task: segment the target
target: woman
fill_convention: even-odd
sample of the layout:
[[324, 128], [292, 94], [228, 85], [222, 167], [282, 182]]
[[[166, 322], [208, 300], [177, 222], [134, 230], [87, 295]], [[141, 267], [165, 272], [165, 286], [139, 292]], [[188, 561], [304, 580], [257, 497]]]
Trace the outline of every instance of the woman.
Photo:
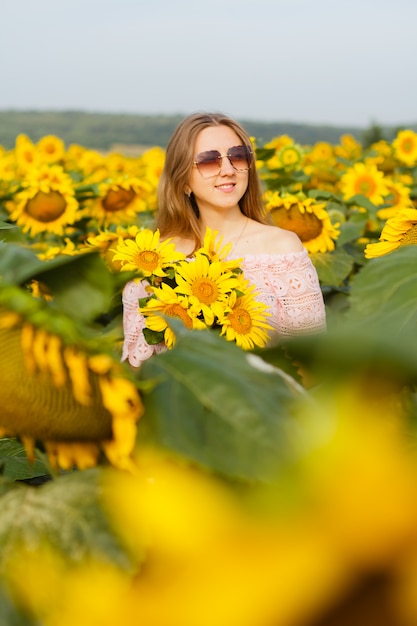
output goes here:
[[[223, 236], [223, 242], [232, 244], [229, 258], [243, 258], [242, 268], [245, 276], [255, 286], [261, 301], [268, 305], [271, 315], [268, 321], [276, 331], [276, 338], [320, 331], [325, 328], [325, 309], [317, 274], [305, 248], [296, 234], [273, 225], [267, 219], [262, 199], [262, 189], [255, 165], [250, 139], [239, 124], [225, 115], [198, 113], [185, 118], [176, 129], [167, 147], [165, 164], [159, 186], [158, 210], [156, 224], [162, 239], [172, 238], [178, 250], [190, 256], [200, 247], [207, 227]], [[138, 366], [153, 353], [162, 350], [163, 346], [148, 346], [143, 336], [144, 319], [138, 312], [138, 299], [147, 295], [141, 283], [130, 282], [126, 285], [123, 295], [125, 341], [122, 359], [128, 359], [131, 365]]]

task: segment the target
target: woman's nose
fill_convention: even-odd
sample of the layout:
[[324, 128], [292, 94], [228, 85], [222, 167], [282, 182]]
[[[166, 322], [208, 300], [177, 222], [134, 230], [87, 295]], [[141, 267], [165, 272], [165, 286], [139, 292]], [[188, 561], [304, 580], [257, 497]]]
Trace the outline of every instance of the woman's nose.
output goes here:
[[234, 169], [227, 155], [226, 155], [222, 157], [221, 162], [221, 167], [220, 174], [223, 175], [229, 175], [230, 173], [234, 173]]

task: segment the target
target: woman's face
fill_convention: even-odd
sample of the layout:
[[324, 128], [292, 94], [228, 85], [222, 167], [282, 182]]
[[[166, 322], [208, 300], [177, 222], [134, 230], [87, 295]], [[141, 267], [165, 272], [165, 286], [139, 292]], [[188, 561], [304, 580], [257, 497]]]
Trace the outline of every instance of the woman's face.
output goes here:
[[[238, 208], [239, 203], [247, 188], [249, 175], [248, 171], [235, 170], [227, 157], [218, 160], [219, 166], [219, 171], [209, 177], [203, 177], [207, 174], [202, 169], [201, 173], [196, 165], [193, 166], [186, 191], [192, 190], [201, 214], [206, 210]], [[218, 151], [222, 157], [227, 154], [232, 147], [242, 146], [242, 142], [234, 130], [226, 125], [206, 127], [197, 136], [194, 148], [193, 159], [205, 152], [212, 151]]]

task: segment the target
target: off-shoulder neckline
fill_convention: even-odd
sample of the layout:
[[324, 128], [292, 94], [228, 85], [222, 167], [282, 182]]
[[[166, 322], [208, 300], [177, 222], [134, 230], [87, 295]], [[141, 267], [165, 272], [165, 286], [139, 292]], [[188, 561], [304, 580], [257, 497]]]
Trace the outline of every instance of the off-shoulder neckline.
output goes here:
[[[275, 253], [253, 253], [247, 254], [241, 257], [236, 257], [236, 259], [241, 258], [245, 261], [269, 261], [275, 259], [290, 259], [290, 260], [294, 259], [308, 255], [308, 251], [304, 248], [303, 250], [291, 252]], [[235, 258], [226, 257], [230, 260], [235, 260]]]

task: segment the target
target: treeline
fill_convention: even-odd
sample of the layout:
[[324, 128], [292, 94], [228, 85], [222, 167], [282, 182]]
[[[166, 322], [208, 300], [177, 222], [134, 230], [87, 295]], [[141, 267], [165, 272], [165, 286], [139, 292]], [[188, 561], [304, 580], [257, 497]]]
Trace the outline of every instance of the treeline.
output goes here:
[[[184, 116], [180, 115], [157, 115], [94, 113], [79, 111], [28, 111], [4, 110], [0, 113], [0, 144], [7, 149], [13, 148], [17, 135], [24, 133], [35, 142], [45, 135], [53, 134], [62, 138], [67, 146], [76, 143], [92, 149], [109, 150], [115, 145], [166, 146], [175, 127]], [[333, 144], [338, 143], [342, 134], [349, 133], [359, 140], [366, 143], [383, 138], [392, 141], [398, 129], [374, 125], [367, 129], [346, 126], [314, 125], [279, 122], [265, 122], [241, 119], [242, 123], [250, 135], [256, 138], [260, 145], [278, 136], [286, 134], [302, 145], [311, 145], [319, 141], [326, 141]]]

